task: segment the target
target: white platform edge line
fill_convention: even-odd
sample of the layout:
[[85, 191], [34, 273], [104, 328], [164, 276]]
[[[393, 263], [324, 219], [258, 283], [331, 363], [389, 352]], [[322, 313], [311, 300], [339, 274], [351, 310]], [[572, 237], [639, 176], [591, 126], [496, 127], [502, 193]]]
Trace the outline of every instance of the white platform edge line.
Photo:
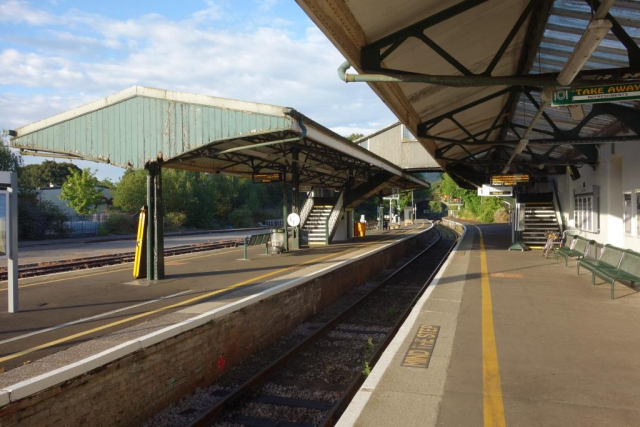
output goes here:
[[[248, 305], [284, 291], [304, 281], [312, 280], [320, 275], [356, 261], [366, 256], [372, 255], [387, 248], [401, 243], [407, 240], [432, 229], [433, 222], [431, 226], [416, 234], [409, 235], [401, 239], [363, 253], [354, 258], [347, 259], [317, 271], [311, 275], [299, 277], [226, 305], [135, 339], [118, 345], [112, 348], [51, 371], [6, 387], [0, 390], [0, 406], [3, 401], [7, 404], [31, 395], [85, 373], [107, 363], [126, 356], [150, 345], [155, 344], [154, 339], [159, 335], [166, 335], [164, 339], [192, 329]], [[262, 282], [267, 283], [272, 280]], [[4, 396], [8, 394], [8, 399]]]
[[[416, 323], [419, 314], [435, 289], [453, 257], [451, 255], [441, 267], [431, 284], [418, 301], [403, 324], [398, 331], [396, 335], [385, 350], [365, 381], [362, 385], [341, 417], [335, 427], [346, 427], [353, 426], [359, 418], [370, 398], [390, 364]], [[451, 221], [461, 226], [464, 230], [452, 252], [457, 251], [466, 234], [467, 228], [464, 224]]]

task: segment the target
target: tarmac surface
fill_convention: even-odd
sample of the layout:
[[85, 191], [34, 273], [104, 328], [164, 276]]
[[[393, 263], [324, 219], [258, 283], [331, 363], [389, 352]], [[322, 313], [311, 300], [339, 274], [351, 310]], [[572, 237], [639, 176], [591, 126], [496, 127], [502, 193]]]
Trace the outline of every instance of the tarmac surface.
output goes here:
[[[469, 225], [466, 236], [374, 368], [339, 422], [339, 426], [588, 426], [640, 426], [640, 409], [636, 403], [640, 388], [640, 371], [637, 360], [640, 349], [637, 327], [640, 323], [640, 293], [623, 285], [616, 285], [616, 300], [609, 300], [610, 285], [599, 281], [597, 286], [591, 286], [591, 275], [584, 272], [577, 276], [574, 260], [565, 269], [563, 261], [541, 258], [541, 251], [519, 252], [505, 250], [511, 245], [509, 225]], [[417, 348], [419, 333], [433, 327], [439, 328], [438, 334], [428, 334], [427, 351], [430, 355], [427, 367], [406, 365], [409, 350]]]
[[[135, 248], [135, 240], [127, 236], [120, 238], [112, 237], [108, 240], [93, 237], [81, 238], [58, 239], [54, 241], [24, 242], [19, 243], [19, 264], [23, 264], [47, 261], [67, 260], [76, 258], [133, 252]], [[215, 233], [205, 232], [198, 234], [171, 235], [165, 237], [165, 247], [168, 248], [196, 243], [207, 243], [222, 240], [232, 240], [241, 238], [249, 234], [256, 233], [258, 230], [235, 230]], [[6, 260], [0, 260], [0, 266], [6, 266]]]
[[220, 305], [231, 299], [241, 290], [246, 293], [259, 288], [265, 283], [299, 270], [324, 268], [339, 257], [349, 257], [355, 251], [388, 243], [425, 228], [424, 224], [393, 231], [371, 232], [364, 238], [322, 247], [315, 247], [278, 255], [264, 255], [264, 246], [249, 248], [250, 261], [241, 260], [243, 248], [225, 249], [166, 258], [166, 279], [155, 283], [145, 281], [133, 282], [132, 265], [127, 264], [20, 280], [20, 313], [12, 314], [6, 313], [7, 300], [6, 281], [0, 287], [0, 348], [0, 368], [10, 369], [104, 335], [113, 333], [143, 322], [174, 314], [178, 322], [202, 309], [192, 307], [196, 304], [206, 307], [207, 301]]

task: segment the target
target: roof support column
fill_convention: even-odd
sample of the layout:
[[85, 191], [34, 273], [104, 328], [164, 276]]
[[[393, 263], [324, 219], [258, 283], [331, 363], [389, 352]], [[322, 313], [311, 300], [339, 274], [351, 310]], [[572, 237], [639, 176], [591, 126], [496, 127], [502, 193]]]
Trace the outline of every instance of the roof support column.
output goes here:
[[282, 169], [282, 194], [283, 218], [284, 240], [284, 251], [287, 252], [289, 251], [288, 230], [287, 218], [288, 214], [287, 197], [286, 173], [286, 169]]
[[[295, 147], [292, 151], [292, 162], [291, 166], [292, 170], [292, 213], [299, 214], [300, 200], [299, 178], [300, 178], [298, 165], [299, 155], [299, 150]], [[300, 225], [292, 227], [293, 238], [292, 243], [292, 249], [297, 251], [300, 247]]]
[[147, 251], [147, 279], [150, 281], [162, 280], [165, 276], [164, 267], [164, 232], [163, 225], [164, 207], [162, 195], [162, 184], [161, 161], [149, 162], [145, 167], [147, 174], [147, 204], [148, 208], [147, 225], [147, 243], [146, 247]]

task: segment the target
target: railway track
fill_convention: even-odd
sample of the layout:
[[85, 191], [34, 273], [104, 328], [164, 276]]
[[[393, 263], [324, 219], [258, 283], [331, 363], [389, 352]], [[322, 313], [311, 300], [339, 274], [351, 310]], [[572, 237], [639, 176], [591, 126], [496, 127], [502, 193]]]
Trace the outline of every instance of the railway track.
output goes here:
[[324, 324], [314, 325], [312, 333], [265, 368], [233, 390], [217, 389], [208, 398], [211, 402], [189, 427], [239, 425], [261, 427], [281, 426], [291, 427], [329, 426], [334, 424], [347, 406], [372, 368], [437, 272], [456, 242], [456, 234], [444, 227], [438, 227], [436, 235], [427, 247], [378, 284]]
[[[119, 264], [133, 262], [134, 258], [134, 251], [130, 252], [97, 256], [80, 258], [69, 260], [53, 261], [25, 264], [19, 265], [19, 278], [24, 278], [56, 273], [87, 269]], [[243, 238], [239, 239], [230, 239], [213, 242], [176, 246], [164, 249], [165, 257], [232, 247], [234, 247], [245, 242]], [[0, 270], [0, 281], [7, 281], [7, 268], [3, 266]]]

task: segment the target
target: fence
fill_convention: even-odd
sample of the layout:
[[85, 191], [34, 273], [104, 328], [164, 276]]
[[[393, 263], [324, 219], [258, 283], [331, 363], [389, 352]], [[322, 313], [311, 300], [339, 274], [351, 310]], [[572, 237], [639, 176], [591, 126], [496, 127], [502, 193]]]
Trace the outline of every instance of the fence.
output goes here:
[[283, 226], [283, 219], [271, 219], [269, 220], [265, 220], [265, 225], [272, 228], [282, 228]]
[[[101, 225], [103, 228], [103, 232], [113, 234], [125, 234], [133, 232], [133, 225], [135, 225], [135, 217], [119, 213], [101, 213], [99, 214], [85, 215], [83, 216], [79, 215], [71, 217], [66, 221], [64, 221], [64, 236], [46, 236], [49, 237], [62, 237], [66, 236], [70, 237], [95, 236], [101, 234]], [[102, 226], [108, 222], [110, 218], [121, 218], [127, 222], [127, 224], [114, 224], [110, 227]], [[118, 228], [122, 230], [110, 230], [110, 228]]]

